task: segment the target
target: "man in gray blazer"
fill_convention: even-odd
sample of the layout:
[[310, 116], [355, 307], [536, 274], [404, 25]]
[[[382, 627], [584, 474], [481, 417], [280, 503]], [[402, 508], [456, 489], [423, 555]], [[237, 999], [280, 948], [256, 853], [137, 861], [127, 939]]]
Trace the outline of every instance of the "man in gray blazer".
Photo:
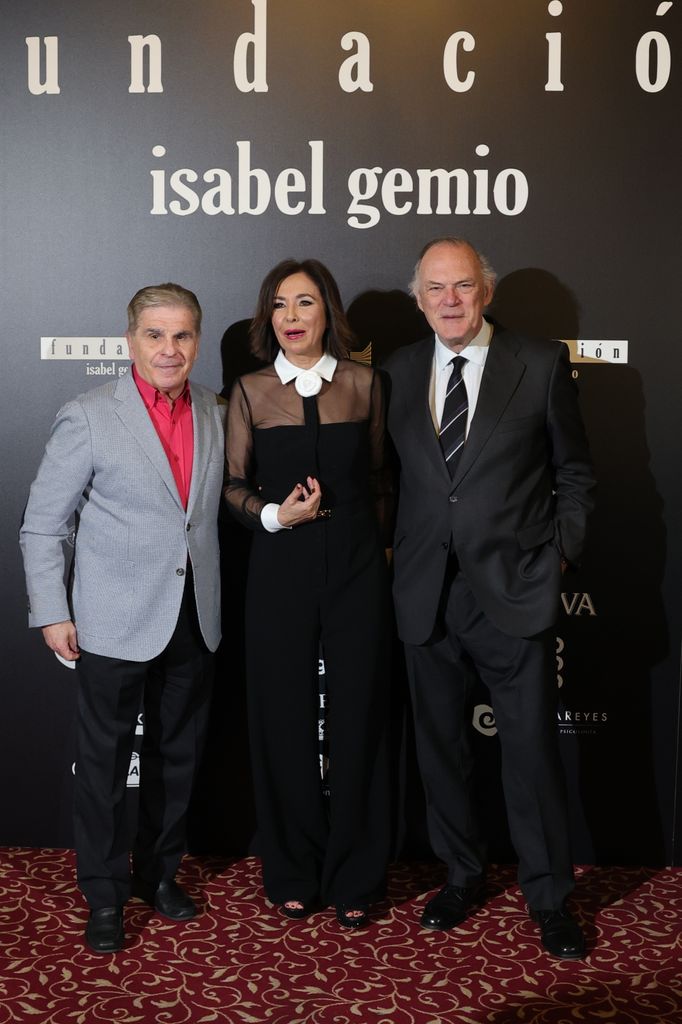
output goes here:
[[405, 644], [419, 761], [426, 795], [429, 832], [435, 851], [448, 864], [448, 884], [426, 905], [421, 922], [427, 928], [449, 929], [461, 922], [476, 903], [486, 866], [470, 788], [472, 766], [467, 734], [469, 680], [474, 669], [489, 688], [501, 745], [503, 782], [511, 834], [518, 855], [520, 884], [547, 951], [561, 958], [580, 958], [585, 950], [581, 930], [563, 903], [573, 887], [565, 788], [558, 751], [556, 716], [557, 697], [553, 629], [559, 606], [562, 570], [580, 558], [594, 480], [566, 347], [559, 342], [525, 337], [484, 319], [483, 310], [492, 297], [495, 278], [491, 266], [464, 240], [449, 238], [431, 241], [420, 254], [411, 288], [434, 333], [424, 340], [397, 351], [386, 365], [391, 381], [389, 428], [400, 462], [400, 493], [394, 545], [394, 592], [399, 633]]
[[[21, 534], [32, 626], [41, 627], [47, 646], [65, 661], [76, 661], [78, 688], [74, 828], [79, 884], [90, 906], [85, 942], [96, 953], [116, 952], [124, 946], [123, 906], [131, 894], [144, 898], [166, 917], [181, 921], [197, 914], [195, 904], [174, 880], [184, 850], [186, 814], [206, 726], [212, 679], [212, 654], [220, 641], [220, 593], [217, 517], [223, 475], [225, 407], [213, 392], [187, 380], [199, 348], [202, 311], [193, 292], [171, 283], [141, 289], [129, 303], [127, 339], [133, 366], [125, 376], [81, 395], [59, 411], [27, 503]], [[125, 811], [127, 777], [139, 711], [144, 715], [138, 818], [131, 870]]]

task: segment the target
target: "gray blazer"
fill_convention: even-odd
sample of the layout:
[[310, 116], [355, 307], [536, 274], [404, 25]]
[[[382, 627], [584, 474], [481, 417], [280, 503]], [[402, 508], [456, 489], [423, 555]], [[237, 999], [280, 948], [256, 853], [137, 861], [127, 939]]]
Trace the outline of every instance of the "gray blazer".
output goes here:
[[215, 650], [220, 640], [220, 589], [217, 517], [223, 481], [225, 407], [211, 390], [191, 384], [194, 443], [193, 470], [187, 512], [182, 505], [168, 460], [130, 372], [122, 378], [82, 394], [59, 410], [29, 497], [20, 534], [29, 598], [29, 626], [41, 626], [70, 619], [76, 623], [79, 646], [92, 653], [136, 661], [149, 661], [165, 648], [175, 628], [183, 592], [188, 555], [193, 569], [195, 595], [201, 631], [209, 650]]

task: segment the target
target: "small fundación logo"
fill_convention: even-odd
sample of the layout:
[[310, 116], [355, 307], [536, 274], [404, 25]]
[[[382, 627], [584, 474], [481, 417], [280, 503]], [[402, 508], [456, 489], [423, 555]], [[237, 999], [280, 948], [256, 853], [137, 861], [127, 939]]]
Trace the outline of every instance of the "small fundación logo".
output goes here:
[[128, 360], [129, 356], [127, 343], [125, 337], [41, 337], [41, 360], [89, 360], [96, 359], [119, 360]]
[[51, 337], [41, 337], [40, 342], [41, 360], [50, 362], [57, 361], [74, 361], [83, 366], [86, 376], [105, 377], [121, 377], [128, 372], [129, 351], [126, 339], [122, 337]]
[[562, 339], [569, 349], [571, 364], [628, 364], [628, 340], [618, 340]]

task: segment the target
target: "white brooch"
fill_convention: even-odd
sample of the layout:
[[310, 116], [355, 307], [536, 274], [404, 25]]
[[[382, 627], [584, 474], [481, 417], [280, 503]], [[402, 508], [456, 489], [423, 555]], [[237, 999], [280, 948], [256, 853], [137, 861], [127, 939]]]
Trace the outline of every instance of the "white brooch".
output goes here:
[[311, 397], [318, 394], [321, 391], [322, 381], [321, 375], [314, 370], [304, 370], [296, 376], [295, 385], [296, 391], [303, 397]]

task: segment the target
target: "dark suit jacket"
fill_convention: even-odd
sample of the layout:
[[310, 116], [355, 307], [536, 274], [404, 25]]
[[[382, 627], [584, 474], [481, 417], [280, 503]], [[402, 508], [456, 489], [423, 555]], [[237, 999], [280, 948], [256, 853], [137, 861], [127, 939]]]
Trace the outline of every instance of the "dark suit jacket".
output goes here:
[[400, 462], [400, 490], [394, 546], [396, 612], [401, 639], [414, 645], [426, 642], [434, 630], [450, 549], [454, 551], [482, 610], [499, 630], [514, 636], [530, 636], [552, 625], [557, 615], [561, 588], [560, 557], [576, 564], [581, 553], [594, 479], [566, 346], [559, 342], [530, 338], [496, 326], [490, 345], [476, 408], [454, 480], [450, 480], [429, 409], [429, 390], [434, 344], [432, 337], [396, 351], [385, 367], [392, 381], [388, 425]]

